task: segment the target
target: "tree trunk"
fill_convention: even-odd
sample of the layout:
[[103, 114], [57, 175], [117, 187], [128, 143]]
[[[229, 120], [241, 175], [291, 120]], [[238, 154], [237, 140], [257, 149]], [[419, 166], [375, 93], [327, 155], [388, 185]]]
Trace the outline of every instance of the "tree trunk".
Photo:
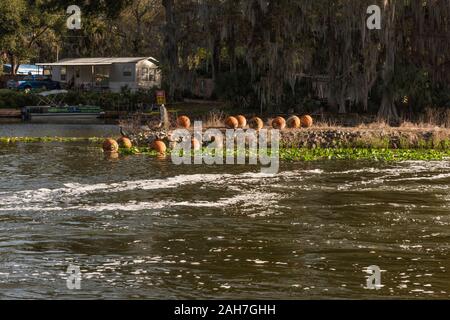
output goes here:
[[214, 82], [216, 81], [218, 76], [220, 72], [220, 37], [218, 33], [216, 33], [216, 34], [213, 45], [212, 64], [212, 77]]
[[178, 88], [178, 48], [176, 38], [176, 27], [174, 5], [174, 0], [163, 0], [162, 3], [165, 9], [166, 22], [164, 30], [165, 36], [164, 42], [165, 44], [165, 52], [164, 56], [166, 60], [167, 66], [167, 76], [169, 88], [169, 96], [174, 97], [176, 89]]
[[396, 51], [395, 26], [395, 2], [391, 0], [386, 0], [385, 5], [386, 16], [385, 21], [386, 21], [384, 38], [385, 44], [385, 62], [382, 74], [383, 84], [383, 95], [381, 105], [378, 114], [378, 118], [389, 123], [398, 123], [399, 119], [398, 113], [395, 105], [394, 98], [393, 78], [395, 69], [395, 55]]
[[19, 67], [19, 65], [17, 57], [12, 53], [8, 53], [10, 63], [11, 67], [10, 74], [12, 75], [16, 75]]
[[228, 40], [228, 51], [230, 58], [230, 71], [234, 73], [235, 72], [237, 71], [236, 54], [236, 41], [235, 28], [233, 24], [231, 27], [232, 29], [231, 34]]

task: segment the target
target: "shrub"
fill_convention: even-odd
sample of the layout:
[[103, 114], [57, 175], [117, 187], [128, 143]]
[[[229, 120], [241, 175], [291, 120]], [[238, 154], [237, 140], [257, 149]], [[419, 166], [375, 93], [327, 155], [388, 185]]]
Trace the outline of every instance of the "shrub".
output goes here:
[[37, 97], [32, 94], [27, 94], [23, 92], [7, 89], [0, 89], [0, 108], [21, 108], [28, 105], [36, 105], [38, 101]]
[[[73, 91], [69, 91], [63, 99], [63, 103], [69, 105], [93, 105], [98, 106], [106, 110], [110, 110], [125, 109], [129, 111], [137, 110], [142, 105], [149, 105], [156, 102], [155, 99], [155, 92], [154, 88], [149, 90], [140, 90], [133, 92], [126, 90], [120, 93], [87, 91], [85, 92]], [[25, 93], [20, 91], [5, 89], [0, 89], [0, 108], [20, 108], [26, 106], [38, 105], [39, 97], [34, 93]]]

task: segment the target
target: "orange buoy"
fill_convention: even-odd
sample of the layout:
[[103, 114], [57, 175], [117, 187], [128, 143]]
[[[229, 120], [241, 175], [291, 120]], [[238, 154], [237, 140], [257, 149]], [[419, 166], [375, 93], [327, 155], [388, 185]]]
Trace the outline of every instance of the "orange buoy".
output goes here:
[[196, 138], [192, 138], [191, 140], [191, 144], [192, 150], [197, 151], [201, 149], [201, 147], [200, 143]]
[[276, 117], [272, 122], [272, 127], [275, 129], [281, 130], [285, 129], [286, 125], [286, 120], [282, 117]]
[[255, 130], [257, 131], [261, 130], [264, 126], [264, 124], [263, 120], [258, 117], [254, 117], [248, 123], [250, 128]]
[[190, 119], [186, 116], [180, 116], [179, 118], [178, 116], [177, 123], [178, 127], [184, 128], [188, 129], [189, 127], [190, 129], [191, 123]]
[[287, 121], [287, 127], [293, 129], [297, 129], [301, 127], [301, 119], [299, 117], [295, 116], [291, 116]]
[[239, 122], [235, 117], [231, 116], [226, 119], [225, 124], [228, 129], [237, 129], [239, 126]]
[[132, 148], [132, 143], [130, 139], [125, 137], [122, 137], [118, 139], [117, 142], [120, 148], [128, 149]]
[[115, 139], [108, 138], [103, 142], [103, 146], [102, 147], [104, 152], [113, 153], [114, 153], [118, 152], [119, 148], [119, 146]]
[[152, 143], [151, 147], [152, 149], [161, 154], [165, 154], [167, 148], [165, 144], [162, 140], [156, 140]]
[[313, 119], [312, 117], [308, 115], [305, 115], [301, 117], [301, 125], [302, 127], [306, 127], [307, 128], [312, 127], [313, 123]]
[[236, 116], [237, 121], [238, 119], [238, 127], [244, 129], [247, 125], [247, 119], [242, 115], [238, 115], [239, 116]]

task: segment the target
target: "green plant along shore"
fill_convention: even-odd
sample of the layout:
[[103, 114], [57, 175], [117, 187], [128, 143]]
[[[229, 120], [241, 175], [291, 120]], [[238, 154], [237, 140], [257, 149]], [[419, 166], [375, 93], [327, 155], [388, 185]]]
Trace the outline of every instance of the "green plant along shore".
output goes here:
[[[450, 159], [450, 149], [432, 149], [428, 148], [410, 149], [369, 148], [365, 147], [347, 148], [320, 148], [281, 148], [279, 152], [280, 159], [283, 161], [308, 161], [331, 160], [361, 160], [384, 161], [399, 161], [418, 160], [437, 161]], [[99, 144], [105, 140], [101, 137], [81, 138], [59, 137], [0, 137], [0, 144], [5, 145], [19, 143], [43, 143], [58, 142], [62, 143], [79, 142]], [[120, 155], [135, 155], [160, 156], [160, 154], [147, 147], [134, 147], [130, 149], [119, 149]], [[166, 155], [170, 155], [171, 150], [167, 150]], [[207, 153], [206, 148], [202, 152]]]
[[[383, 161], [409, 161], [413, 160], [434, 161], [438, 161], [450, 159], [450, 150], [418, 149], [387, 149], [365, 148], [318, 148], [314, 149], [304, 148], [283, 148], [279, 150], [279, 156], [281, 161], [304, 162], [327, 160], [360, 160]], [[134, 147], [130, 149], [120, 149], [120, 153], [124, 155], [145, 155], [156, 156], [161, 155], [156, 152], [148, 148], [140, 148]], [[166, 155], [170, 155], [171, 151], [167, 150]], [[205, 154], [209, 151], [203, 150], [202, 152]], [[236, 155], [236, 151], [231, 153]]]
[[62, 137], [0, 137], [0, 144], [26, 143], [50, 142], [79, 142], [98, 143], [102, 142], [105, 138], [95, 137], [84, 138]]

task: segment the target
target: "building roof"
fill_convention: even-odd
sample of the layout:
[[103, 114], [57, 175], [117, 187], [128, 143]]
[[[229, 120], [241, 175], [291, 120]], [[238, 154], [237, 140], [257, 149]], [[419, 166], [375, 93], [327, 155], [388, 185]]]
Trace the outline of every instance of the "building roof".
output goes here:
[[63, 59], [57, 62], [51, 63], [36, 63], [36, 65], [41, 66], [80, 66], [103, 65], [107, 65], [125, 63], [136, 63], [145, 60], [151, 60], [151, 62], [159, 62], [152, 57], [119, 57], [115, 58], [107, 57], [101, 58], [71, 58]]

